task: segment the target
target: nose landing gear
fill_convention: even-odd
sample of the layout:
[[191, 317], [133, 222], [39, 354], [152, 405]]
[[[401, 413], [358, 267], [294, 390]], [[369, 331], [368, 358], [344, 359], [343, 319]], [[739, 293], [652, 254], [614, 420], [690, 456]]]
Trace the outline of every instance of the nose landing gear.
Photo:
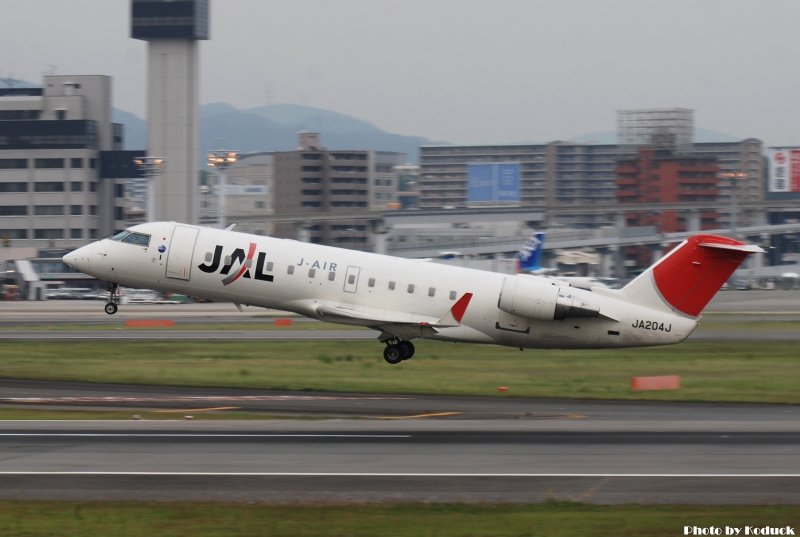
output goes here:
[[384, 350], [384, 359], [390, 364], [394, 365], [411, 358], [414, 355], [415, 351], [414, 345], [409, 341], [405, 340], [393, 340], [389, 342]]
[[104, 309], [105, 313], [111, 315], [115, 314], [118, 310], [119, 296], [119, 285], [115, 283], [109, 283], [109, 302], [105, 305]]

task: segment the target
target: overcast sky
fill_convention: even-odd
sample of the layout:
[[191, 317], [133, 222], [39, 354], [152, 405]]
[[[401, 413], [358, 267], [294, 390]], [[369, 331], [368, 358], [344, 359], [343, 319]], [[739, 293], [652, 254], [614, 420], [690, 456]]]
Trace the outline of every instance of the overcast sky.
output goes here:
[[[493, 143], [566, 139], [593, 132], [615, 130], [617, 109], [661, 107], [694, 108], [697, 126], [743, 137], [759, 137], [769, 145], [800, 145], [800, 38], [800, 2], [792, 0], [368, 0], [212, 0], [211, 39], [201, 43], [201, 103], [224, 101], [242, 109], [272, 103], [294, 103], [325, 108], [359, 117], [389, 131], [457, 143]], [[129, 0], [3, 0], [0, 21], [0, 76], [11, 76], [39, 84], [44, 73], [113, 75], [115, 106], [144, 117], [145, 97], [146, 43], [129, 38]]]

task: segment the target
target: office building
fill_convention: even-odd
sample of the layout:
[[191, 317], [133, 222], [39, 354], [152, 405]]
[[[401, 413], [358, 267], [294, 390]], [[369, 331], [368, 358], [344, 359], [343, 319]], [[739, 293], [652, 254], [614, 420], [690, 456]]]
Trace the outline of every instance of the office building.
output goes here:
[[[272, 154], [265, 152], [238, 155], [236, 164], [224, 170], [226, 179], [225, 212], [225, 220], [228, 225], [236, 223], [236, 231], [261, 235], [272, 235], [272, 225], [265, 217], [273, 213], [273, 177]], [[200, 187], [200, 214], [201, 222], [214, 225], [220, 222], [221, 213], [219, 189], [219, 174], [210, 172], [206, 177], [206, 183]]]
[[[376, 209], [384, 209], [397, 201], [397, 174], [393, 167], [406, 161], [406, 154], [363, 150], [331, 150], [321, 147], [319, 135], [315, 133], [299, 133], [300, 148], [294, 151], [273, 153], [273, 215], [294, 215], [304, 213], [324, 212], [345, 214], [357, 214]], [[274, 230], [276, 237], [299, 238], [312, 242], [367, 250], [370, 246], [370, 231], [363, 221], [340, 220], [335, 222], [312, 222], [298, 229], [296, 224], [276, 224]]]
[[[616, 199], [621, 204], [663, 204], [687, 202], [716, 202], [719, 195], [719, 168], [715, 158], [684, 155], [677, 155], [671, 151], [642, 148], [632, 157], [618, 161], [615, 171], [616, 177]], [[693, 215], [688, 212], [670, 209], [655, 211], [625, 213], [626, 225], [630, 227], [653, 226], [658, 233], [714, 229], [719, 227], [717, 210], [709, 207]]]
[[99, 238], [125, 226], [124, 182], [135, 174], [131, 161], [136, 152], [123, 151], [123, 126], [112, 123], [111, 78], [106, 76], [45, 75], [41, 88], [0, 88], [0, 237], [11, 246], [26, 246], [68, 248]]
[[[559, 141], [545, 144], [524, 144], [471, 146], [429, 145], [420, 147], [420, 166], [419, 203], [421, 208], [470, 207], [470, 170], [483, 163], [515, 164], [519, 170], [519, 199], [509, 204], [543, 209], [561, 207], [564, 211], [555, 211], [554, 221], [537, 223], [550, 226], [591, 227], [615, 225], [615, 214], [571, 214], [568, 206], [612, 205], [616, 203], [616, 167], [619, 160], [629, 158], [636, 153], [637, 146], [564, 142]], [[738, 202], [763, 200], [764, 170], [761, 140], [746, 139], [739, 142], [693, 143], [688, 155], [716, 159], [720, 172], [718, 203], [720, 225], [726, 226], [733, 220], [738, 220], [739, 225], [755, 225], [757, 216], [735, 210]], [[738, 179], [724, 178], [723, 173], [742, 173]]]

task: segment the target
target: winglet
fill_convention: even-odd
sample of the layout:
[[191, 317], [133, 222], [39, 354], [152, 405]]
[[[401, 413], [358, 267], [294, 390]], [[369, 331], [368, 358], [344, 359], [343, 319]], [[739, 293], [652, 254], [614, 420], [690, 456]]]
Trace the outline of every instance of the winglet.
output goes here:
[[437, 322], [435, 326], [456, 326], [460, 325], [469, 304], [473, 296], [473, 293], [465, 293], [451, 308], [445, 316]]

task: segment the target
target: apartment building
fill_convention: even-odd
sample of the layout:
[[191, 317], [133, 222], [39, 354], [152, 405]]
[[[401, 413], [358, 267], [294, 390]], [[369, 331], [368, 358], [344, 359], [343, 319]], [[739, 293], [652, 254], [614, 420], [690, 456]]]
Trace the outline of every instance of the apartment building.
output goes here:
[[[420, 147], [419, 203], [421, 208], [466, 207], [472, 203], [469, 197], [469, 165], [484, 163], [515, 163], [519, 165], [520, 196], [515, 205], [547, 208], [616, 203], [616, 166], [618, 161], [633, 156], [638, 147], [626, 145], [578, 143], [557, 141], [552, 143], [472, 146], [428, 145]], [[719, 223], [724, 226], [737, 217], [739, 225], [747, 225], [754, 217], [744, 214], [735, 214], [736, 201], [754, 201], [763, 199], [765, 175], [761, 140], [746, 139], [739, 142], [694, 143], [686, 154], [700, 157], [716, 159], [720, 174], [718, 202], [719, 206]], [[571, 214], [567, 210], [558, 215], [558, 221], [548, 224], [575, 227], [594, 227], [615, 224], [614, 215], [587, 215]], [[740, 173], [738, 180], [724, 177], [728, 172]]]

